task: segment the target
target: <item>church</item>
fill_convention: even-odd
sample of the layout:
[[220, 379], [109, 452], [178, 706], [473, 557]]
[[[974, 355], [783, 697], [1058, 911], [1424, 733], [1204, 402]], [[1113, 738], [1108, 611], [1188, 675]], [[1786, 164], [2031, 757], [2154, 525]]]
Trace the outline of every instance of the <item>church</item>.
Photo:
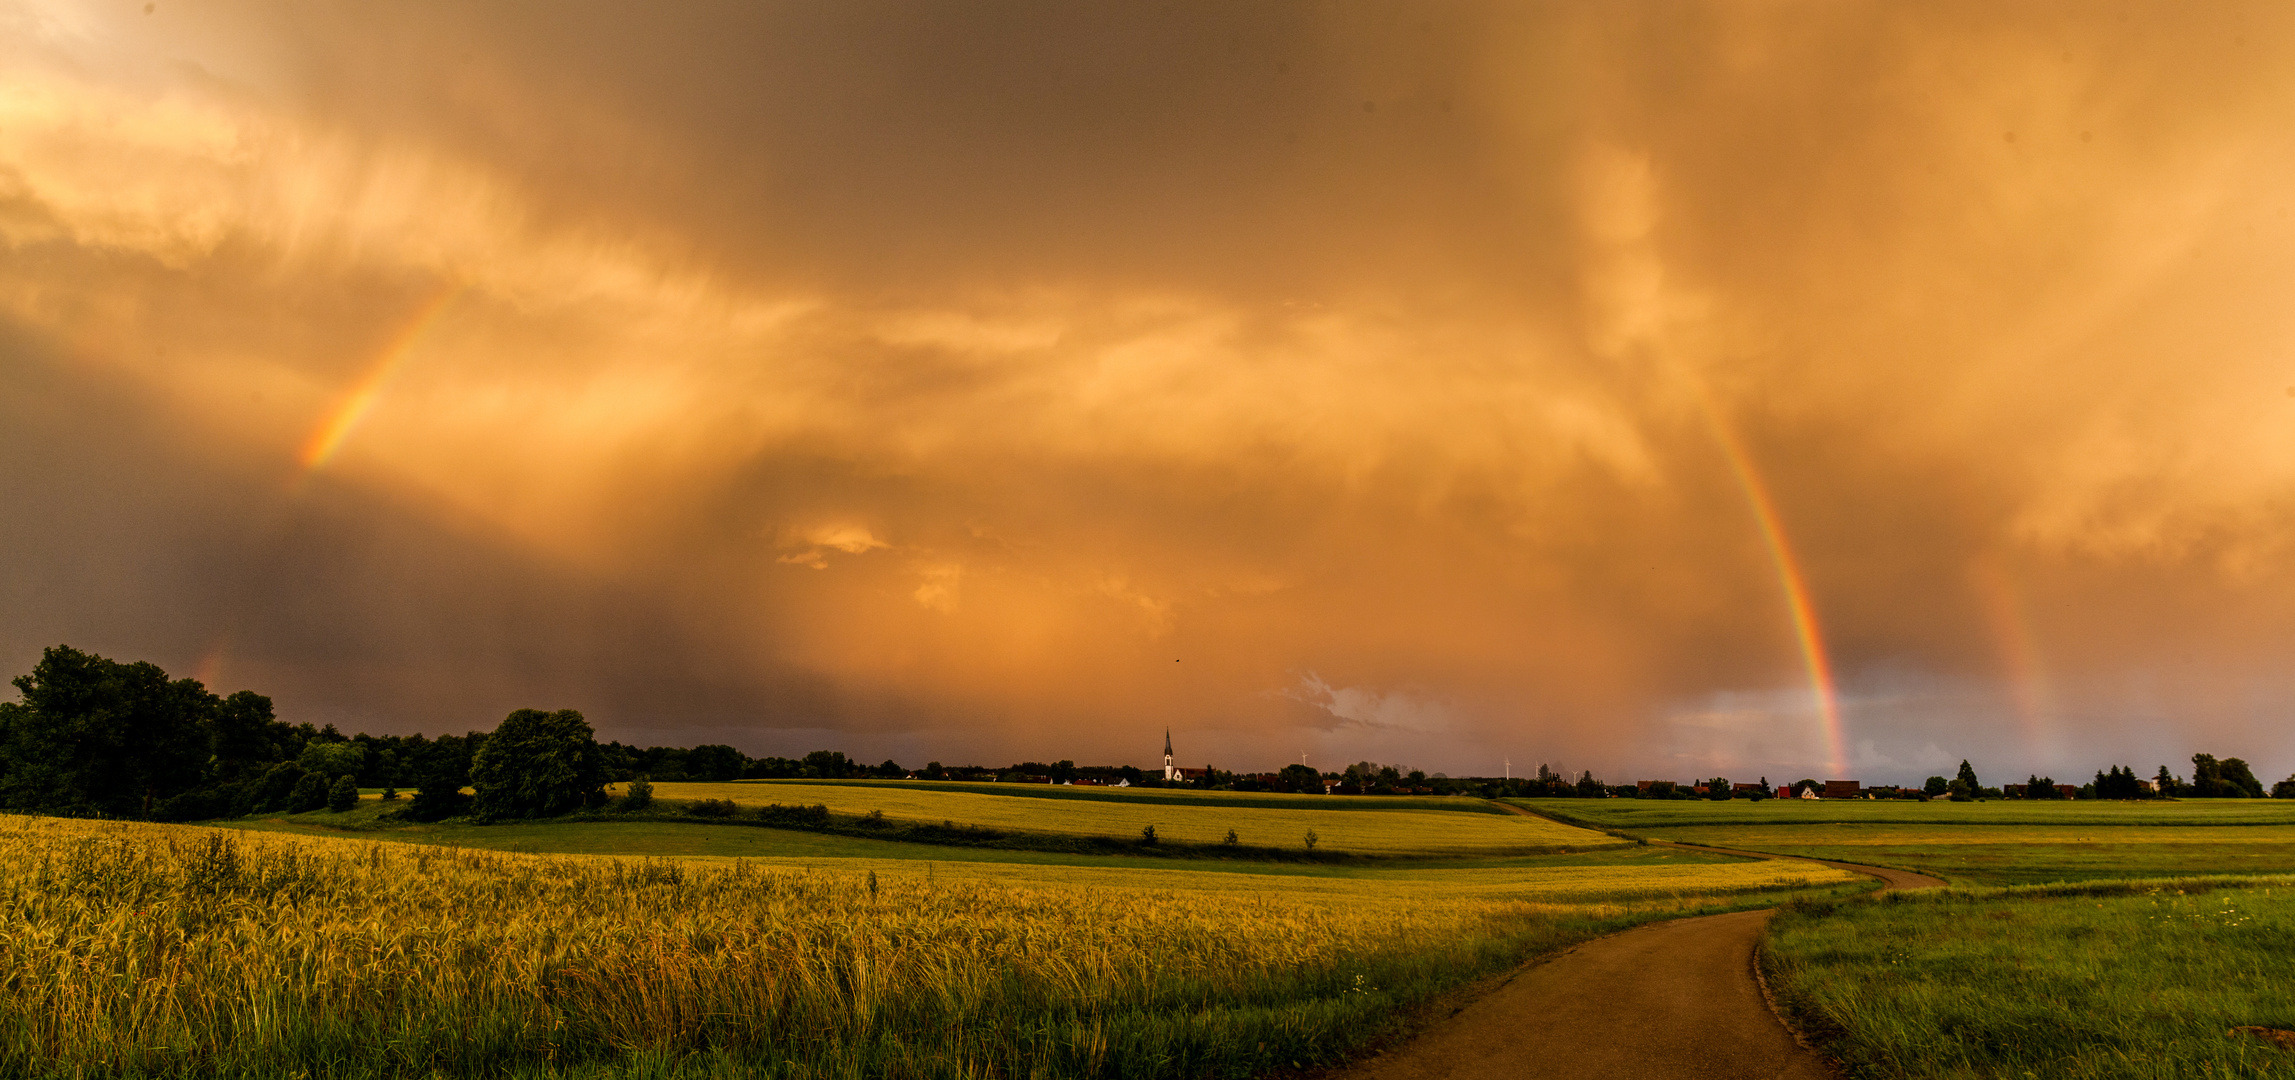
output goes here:
[[1163, 777], [1166, 783], [1198, 782], [1204, 780], [1208, 775], [1209, 769], [1190, 769], [1175, 766], [1170, 734], [1167, 727], [1163, 759]]

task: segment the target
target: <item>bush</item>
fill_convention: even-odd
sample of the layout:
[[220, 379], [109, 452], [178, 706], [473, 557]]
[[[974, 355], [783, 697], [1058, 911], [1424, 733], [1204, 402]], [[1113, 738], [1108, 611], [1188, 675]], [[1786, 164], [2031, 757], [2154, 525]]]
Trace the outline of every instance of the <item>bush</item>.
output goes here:
[[620, 807], [624, 811], [632, 812], [644, 810], [649, 807], [653, 799], [653, 786], [647, 778], [641, 776], [629, 782], [626, 794]]
[[328, 785], [324, 777], [316, 773], [304, 773], [296, 783], [289, 796], [287, 809], [294, 814], [320, 810], [328, 804]]
[[354, 777], [349, 774], [340, 775], [327, 792], [326, 806], [330, 811], [344, 812], [355, 808], [360, 798], [360, 794]]
[[164, 821], [195, 821], [225, 816], [239, 793], [237, 784], [224, 789], [197, 789], [172, 796], [160, 802], [155, 811], [155, 818]]
[[1154, 825], [1143, 826], [1140, 842], [1141, 846], [1154, 846], [1158, 841], [1157, 833]]
[[253, 788], [254, 795], [251, 801], [250, 812], [269, 812], [287, 810], [292, 806], [292, 794], [306, 774], [301, 767], [291, 762], [281, 762], [268, 769]]
[[687, 811], [691, 816], [718, 818], [727, 818], [735, 816], [740, 808], [731, 799], [703, 799], [690, 802], [687, 807]]
[[768, 821], [818, 826], [829, 824], [830, 814], [824, 803], [811, 806], [785, 806], [775, 803], [758, 810], [758, 817]]

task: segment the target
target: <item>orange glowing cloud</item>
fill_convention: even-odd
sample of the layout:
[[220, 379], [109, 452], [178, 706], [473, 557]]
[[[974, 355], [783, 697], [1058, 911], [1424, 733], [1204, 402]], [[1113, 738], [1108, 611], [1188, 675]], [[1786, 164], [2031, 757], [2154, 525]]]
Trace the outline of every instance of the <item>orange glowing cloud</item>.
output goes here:
[[497, 10], [23, 7], [0, 54], [0, 432], [27, 600], [0, 622], [0, 653], [19, 657], [54, 638], [262, 681], [288, 712], [380, 728], [482, 723], [522, 704], [579, 705], [609, 733], [910, 757], [1115, 759], [1159, 749], [1162, 729], [1224, 766], [1390, 759], [1458, 773], [1567, 761], [1614, 780], [1689, 773], [1917, 779], [1971, 757], [2056, 774], [2201, 750], [2295, 760], [2273, 710], [2294, 636], [2295, 322], [2290, 319], [2295, 14], [2134, 5], [2125, 16], [1951, 3], [1912, 9], [1717, 3], [1696, 16], [1619, 5], [1288, 8], [904, 13], [772, 3], [676, 18], [580, 4], [533, 16]]

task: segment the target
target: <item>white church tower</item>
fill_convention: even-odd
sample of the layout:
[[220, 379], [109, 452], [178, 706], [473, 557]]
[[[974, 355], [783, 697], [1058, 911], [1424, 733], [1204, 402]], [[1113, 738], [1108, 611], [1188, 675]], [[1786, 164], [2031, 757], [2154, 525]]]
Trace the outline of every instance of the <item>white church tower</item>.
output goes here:
[[1181, 777], [1179, 769], [1175, 766], [1169, 731], [1167, 727], [1166, 738], [1166, 745], [1164, 749], [1164, 779], [1168, 782], [1178, 781]]

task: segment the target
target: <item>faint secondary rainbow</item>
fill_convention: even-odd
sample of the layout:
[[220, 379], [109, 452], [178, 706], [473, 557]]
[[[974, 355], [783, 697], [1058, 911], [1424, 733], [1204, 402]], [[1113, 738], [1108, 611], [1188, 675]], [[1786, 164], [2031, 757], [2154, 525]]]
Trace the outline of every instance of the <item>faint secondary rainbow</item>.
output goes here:
[[449, 285], [418, 307], [399, 331], [392, 335], [363, 378], [311, 434], [300, 453], [300, 463], [306, 472], [318, 470], [331, 460], [372, 409], [386, 387], [402, 368], [404, 362], [462, 290], [460, 285]]
[[2042, 653], [2023, 598], [2004, 565], [1996, 558], [1985, 558], [1972, 566], [1972, 578], [1998, 651], [2009, 694], [2024, 726], [2028, 749], [2046, 760], [2055, 760], [2053, 721], [2055, 710], [2052, 689]]
[[1712, 430], [1747, 498], [1774, 563], [1824, 733], [1828, 767], [1838, 779], [1847, 768], [1845, 742], [1832, 667], [1802, 571], [1760, 473], [1719, 409], [1701, 395], [1700, 399]]

